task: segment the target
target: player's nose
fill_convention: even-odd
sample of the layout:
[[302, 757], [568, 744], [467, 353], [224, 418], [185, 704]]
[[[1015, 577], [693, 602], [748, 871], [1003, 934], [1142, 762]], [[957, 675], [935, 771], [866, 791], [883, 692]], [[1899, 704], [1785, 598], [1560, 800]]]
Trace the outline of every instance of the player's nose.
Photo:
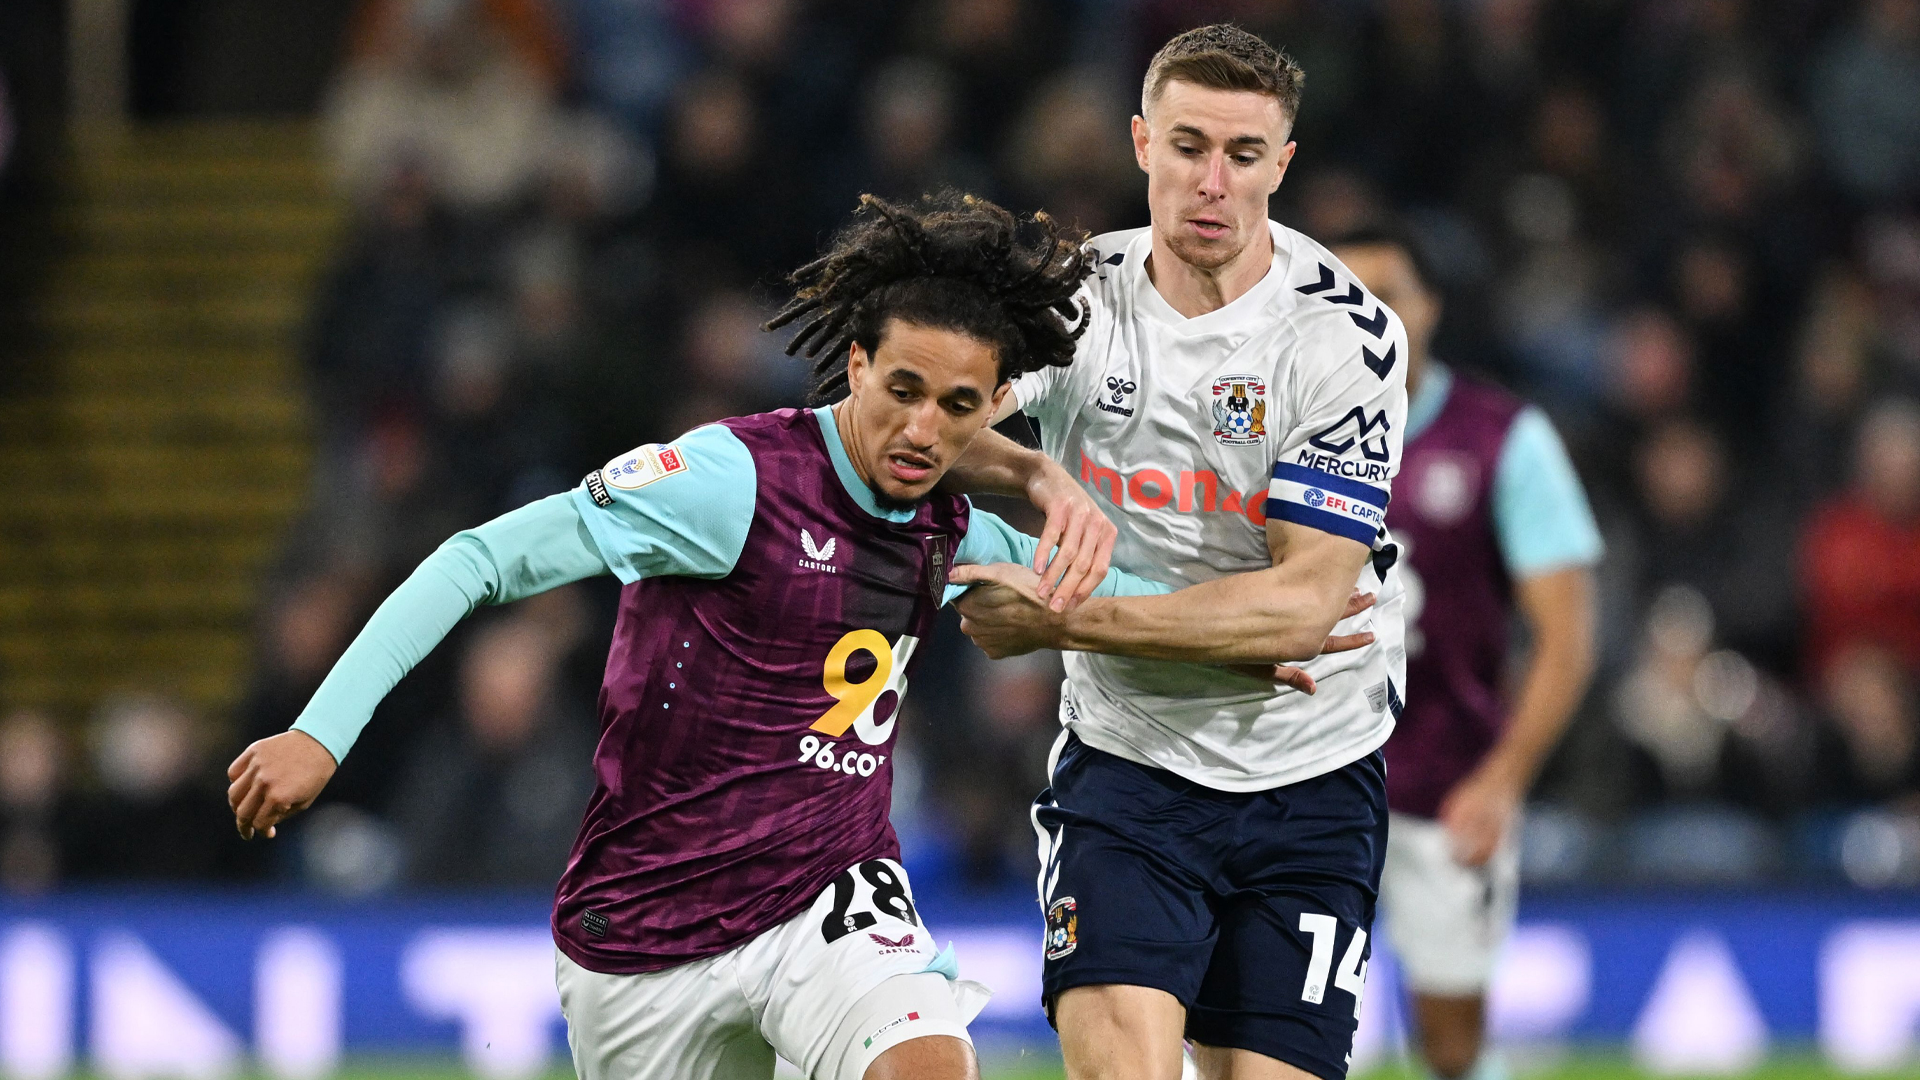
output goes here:
[[1201, 194], [1211, 200], [1224, 197], [1226, 190], [1226, 156], [1222, 153], [1214, 153], [1209, 156], [1207, 169], [1202, 181]]
[[937, 403], [928, 402], [913, 410], [909, 417], [903, 436], [913, 449], [920, 451], [929, 450], [938, 442], [942, 419], [942, 411]]

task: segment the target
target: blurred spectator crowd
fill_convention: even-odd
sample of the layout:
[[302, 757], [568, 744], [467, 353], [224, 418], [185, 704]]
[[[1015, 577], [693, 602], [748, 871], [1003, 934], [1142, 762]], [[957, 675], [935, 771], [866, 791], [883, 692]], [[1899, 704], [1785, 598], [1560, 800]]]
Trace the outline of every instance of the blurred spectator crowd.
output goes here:
[[[1277, 219], [1324, 239], [1392, 215], [1422, 243], [1447, 298], [1438, 356], [1503, 381], [1547, 406], [1573, 451], [1604, 527], [1601, 675], [1539, 789], [1525, 829], [1526, 870], [1535, 882], [1920, 881], [1920, 0], [366, 0], [322, 114], [326, 150], [357, 223], [315, 302], [307, 353], [321, 451], [309, 514], [295, 532], [260, 619], [257, 677], [228, 745], [163, 700], [108, 702], [94, 721], [92, 787], [63, 784], [80, 752], [32, 714], [0, 722], [0, 874], [16, 889], [68, 877], [275, 875], [355, 894], [406, 885], [548, 886], [559, 870], [589, 789], [595, 698], [615, 598], [609, 578], [473, 618], [387, 701], [318, 809], [267, 852], [198, 838], [229, 826], [208, 777], [215, 757], [287, 726], [373, 606], [450, 533], [562, 488], [616, 453], [720, 417], [800, 402], [804, 373], [758, 325], [783, 297], [781, 275], [808, 259], [864, 191], [902, 198], [950, 184], [1101, 231], [1147, 224], [1144, 190], [1126, 135], [1147, 56], [1174, 31], [1232, 19], [1289, 50], [1308, 72], [1295, 161], [1273, 207]], [[989, 663], [944, 624], [908, 703], [895, 815], [919, 877], [1014, 889], [1031, 874], [1027, 814], [1056, 725], [1057, 656]]]

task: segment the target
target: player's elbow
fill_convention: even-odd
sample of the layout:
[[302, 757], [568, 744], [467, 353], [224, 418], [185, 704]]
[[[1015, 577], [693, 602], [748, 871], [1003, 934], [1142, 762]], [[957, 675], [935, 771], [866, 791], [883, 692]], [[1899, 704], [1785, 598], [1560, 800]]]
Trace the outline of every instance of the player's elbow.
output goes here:
[[1326, 631], [1300, 626], [1297, 622], [1277, 621], [1259, 637], [1257, 643], [1258, 656], [1251, 658], [1255, 662], [1294, 663], [1312, 659], [1320, 654], [1326, 641]]

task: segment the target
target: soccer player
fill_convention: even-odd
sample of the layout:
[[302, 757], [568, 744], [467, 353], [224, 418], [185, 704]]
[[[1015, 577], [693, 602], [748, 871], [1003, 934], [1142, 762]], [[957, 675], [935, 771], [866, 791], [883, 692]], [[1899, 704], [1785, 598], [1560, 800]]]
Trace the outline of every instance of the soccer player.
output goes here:
[[[1070, 650], [1050, 786], [1034, 805], [1045, 930], [1043, 993], [1073, 1079], [1179, 1077], [1185, 1036], [1205, 1076], [1343, 1078], [1351, 1049], [1387, 832], [1386, 782], [1381, 754], [1406, 690], [1401, 587], [1384, 518], [1404, 431], [1407, 342], [1398, 319], [1318, 242], [1267, 219], [1267, 204], [1291, 161], [1301, 70], [1257, 36], [1227, 25], [1179, 34], [1152, 58], [1132, 132], [1137, 161], [1147, 175], [1151, 226], [1094, 239], [1097, 276], [1084, 291], [1092, 317], [1072, 366], [1021, 376], [1003, 410], [1023, 409], [1038, 421], [1046, 452], [1077, 473], [1120, 529], [1113, 564], [1178, 589], [1164, 596], [1095, 599], [1068, 611], [1019, 567], [964, 567], [955, 580], [998, 582], [959, 601], [964, 628], [994, 657], [1050, 646]], [[1225, 673], [1211, 664], [1303, 660], [1286, 685]], [[1015, 451], [996, 435], [975, 442], [960, 478]]]
[[[1545, 414], [1496, 387], [1454, 372], [1428, 355], [1441, 313], [1441, 300], [1416, 246], [1392, 230], [1357, 232], [1331, 245], [1368, 291], [1398, 312], [1407, 330], [1409, 403], [1404, 456], [1389, 519], [1408, 579], [1408, 703], [1386, 748], [1391, 828], [1380, 892], [1388, 932], [1412, 1000], [1418, 1044], [1427, 1064], [1443, 1079], [1498, 1075], [1498, 1063], [1483, 1057], [1485, 996], [1496, 953], [1514, 923], [1518, 890], [1517, 811], [1535, 775], [1580, 701], [1595, 663], [1592, 567], [1602, 553], [1600, 535], [1567, 454]], [[1510, 709], [1507, 703], [1509, 626], [1516, 608], [1532, 642]]]
[[[991, 203], [952, 195], [904, 209], [871, 198], [824, 257], [795, 273], [798, 297], [769, 327], [808, 318], [792, 345], [819, 356], [817, 396], [835, 405], [731, 419], [616, 458], [576, 487], [449, 539], [379, 608], [289, 732], [252, 744], [230, 767], [230, 799], [243, 835], [266, 831], [316, 798], [384, 694], [477, 604], [502, 603], [605, 572], [625, 584], [602, 688], [594, 792], [558, 890], [552, 918], [558, 982], [577, 1071], [586, 1080], [690, 1080], [770, 1076], [776, 1050], [818, 1080], [955, 1079], [977, 1075], [966, 1025], [985, 1001], [921, 923], [889, 820], [895, 727], [920, 643], [947, 594], [949, 568], [957, 561], [1030, 560], [1037, 543], [934, 486], [995, 413], [1015, 375], [1071, 361], [1082, 319], [1073, 294], [1092, 262], [1080, 241], [1043, 217], [1024, 223]], [[1099, 588], [1160, 590], [1111, 572]]]

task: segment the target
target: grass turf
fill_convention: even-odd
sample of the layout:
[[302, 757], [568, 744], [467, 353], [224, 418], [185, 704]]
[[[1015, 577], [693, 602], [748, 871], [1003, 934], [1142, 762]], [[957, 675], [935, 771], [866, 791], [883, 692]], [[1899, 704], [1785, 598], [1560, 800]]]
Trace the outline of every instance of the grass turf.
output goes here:
[[[1648, 1075], [1636, 1068], [1628, 1057], [1618, 1051], [1590, 1051], [1570, 1054], [1548, 1065], [1513, 1070], [1517, 1080], [1642, 1080]], [[449, 1058], [376, 1060], [364, 1059], [349, 1061], [331, 1080], [471, 1080], [471, 1074]], [[1860, 1080], [1833, 1068], [1813, 1053], [1784, 1053], [1770, 1058], [1747, 1077], [1754, 1080]], [[1057, 1060], [1033, 1057], [990, 1059], [982, 1065], [982, 1080], [1064, 1080]], [[1401, 1065], [1392, 1065], [1354, 1074], [1352, 1080], [1429, 1080], [1426, 1074]], [[1920, 1060], [1899, 1072], [1879, 1075], [1876, 1080], [1920, 1080]], [[572, 1071], [561, 1066], [543, 1075], [539, 1080], [572, 1080]]]

